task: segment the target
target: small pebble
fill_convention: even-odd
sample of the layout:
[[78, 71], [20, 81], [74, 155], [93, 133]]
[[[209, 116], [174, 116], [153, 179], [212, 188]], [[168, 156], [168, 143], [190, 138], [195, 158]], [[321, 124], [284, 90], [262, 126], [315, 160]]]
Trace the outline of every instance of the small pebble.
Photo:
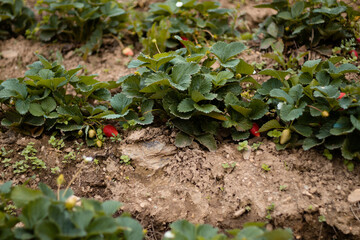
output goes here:
[[351, 203], [355, 203], [360, 201], [360, 189], [357, 189], [355, 190], [348, 195], [348, 201]]

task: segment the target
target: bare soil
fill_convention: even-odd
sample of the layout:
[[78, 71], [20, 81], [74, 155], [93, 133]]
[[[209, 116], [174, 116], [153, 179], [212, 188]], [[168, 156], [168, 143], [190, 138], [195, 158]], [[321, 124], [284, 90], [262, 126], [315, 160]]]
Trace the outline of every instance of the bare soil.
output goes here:
[[[0, 148], [13, 151], [9, 156], [12, 164], [23, 159], [21, 152], [29, 142], [34, 142], [38, 157], [46, 163], [48, 169], [40, 170], [30, 170], [24, 174], [14, 174], [12, 167], [0, 162], [1, 182], [12, 180], [16, 185], [28, 181], [30, 186], [35, 187], [40, 182], [46, 183], [55, 189], [58, 172], [52, 173], [51, 168], [59, 167], [68, 184], [73, 177], [77, 176], [71, 186], [77, 196], [94, 198], [100, 200], [113, 199], [124, 203], [121, 211], [129, 212], [141, 222], [148, 231], [147, 239], [161, 239], [161, 234], [168, 229], [170, 223], [179, 219], [187, 219], [194, 223], [209, 223], [221, 229], [240, 228], [244, 222], [255, 221], [266, 221], [268, 228], [289, 227], [294, 231], [296, 239], [360, 239], [360, 205], [347, 200], [349, 195], [360, 188], [360, 165], [356, 165], [354, 171], [348, 172], [340, 155], [329, 161], [323, 156], [321, 150], [304, 151], [299, 149], [276, 151], [274, 143], [265, 138], [254, 138], [249, 141], [248, 150], [238, 152], [236, 143], [229, 141], [218, 141], [219, 149], [211, 153], [194, 142], [190, 147], [180, 149], [175, 147], [173, 143], [177, 131], [165, 126], [153, 126], [138, 130], [121, 132], [123, 141], [114, 143], [108, 140], [103, 148], [89, 148], [79, 140], [67, 139], [65, 147], [60, 150], [52, 147], [48, 142], [50, 136], [45, 134], [38, 139], [22, 135], [12, 130], [1, 128], [0, 137]], [[27, 66], [37, 60], [34, 51], [54, 61], [59, 51], [63, 56], [62, 63], [68, 69], [81, 65], [85, 66], [84, 73], [99, 75], [98, 79], [104, 81], [116, 80], [132, 71], [125, 66], [132, 59], [121, 55], [121, 48], [117, 41], [109, 39], [99, 52], [91, 56], [85, 62], [74, 50], [74, 46], [64, 43], [45, 44], [20, 37], [0, 42], [0, 79], [23, 77]], [[243, 8], [250, 26], [254, 26], [263, 20], [270, 12], [254, 10], [252, 2]], [[241, 57], [248, 62], [264, 62], [266, 66], [272, 66], [273, 62], [262, 57], [262, 53], [255, 48], [243, 53]], [[121, 164], [121, 155], [131, 156], [131, 165]], [[84, 164], [82, 156], [89, 156], [96, 159], [97, 163]], [[76, 154], [76, 160], [65, 160], [64, 156], [72, 152]], [[233, 2], [223, 1], [223, 7], [236, 6]], [[252, 143], [263, 142], [257, 150], [251, 148]], [[254, 76], [260, 82], [265, 81], [263, 77]], [[319, 217], [324, 217], [326, 222], [319, 221]], [[269, 167], [269, 171], [264, 170], [264, 164]], [[135, 53], [139, 54], [139, 49], [135, 49]], [[274, 209], [268, 210], [271, 205]]]
[[[67, 141], [65, 147], [60, 150], [53, 148], [48, 142], [50, 136], [44, 136], [38, 139], [27, 137], [9, 130], [0, 134], [0, 147], [15, 151], [9, 155], [13, 162], [23, 159], [21, 152], [29, 142], [34, 142], [38, 152], [37, 156], [46, 163], [48, 169], [29, 171], [25, 174], [15, 175], [12, 168], [1, 166], [2, 181], [12, 180], [17, 185], [29, 180], [29, 185], [34, 187], [40, 182], [45, 182], [55, 189], [57, 173], [51, 173], [50, 168], [59, 167], [68, 183], [78, 171], [82, 169], [71, 186], [77, 196], [94, 198], [99, 200], [114, 199], [124, 203], [122, 210], [129, 212], [143, 223], [149, 230], [149, 239], [159, 239], [159, 233], [167, 229], [168, 224], [178, 219], [187, 219], [195, 223], [209, 223], [222, 229], [237, 228], [247, 221], [268, 221], [270, 227], [292, 227], [297, 239], [360, 239], [360, 223], [356, 218], [360, 215], [360, 206], [348, 203], [348, 196], [356, 189], [360, 188], [360, 167], [356, 166], [354, 172], [349, 172], [343, 164], [340, 156], [329, 162], [319, 151], [305, 151], [297, 149], [278, 152], [272, 142], [264, 138], [254, 138], [248, 143], [263, 142], [256, 151], [249, 146], [247, 151], [239, 152], [236, 144], [229, 142], [222, 143], [216, 152], [208, 152], [195, 143], [188, 148], [178, 149], [173, 145], [175, 132], [165, 127], [149, 127], [140, 130], [124, 132], [122, 141], [118, 143], [106, 142], [104, 149], [81, 147], [78, 151], [76, 147], [82, 142]], [[98, 164], [85, 164], [82, 160], [83, 156], [90, 156], [98, 160]], [[131, 165], [121, 164], [120, 155], [127, 155], [131, 157]], [[64, 156], [73, 151], [77, 156], [76, 160], [69, 160], [64, 164]], [[223, 168], [224, 163], [235, 164], [234, 168]], [[325, 216], [326, 223], [319, 222], [319, 216]], [[263, 169], [263, 163], [270, 167], [269, 172]], [[273, 204], [274, 211], [266, 210]]]

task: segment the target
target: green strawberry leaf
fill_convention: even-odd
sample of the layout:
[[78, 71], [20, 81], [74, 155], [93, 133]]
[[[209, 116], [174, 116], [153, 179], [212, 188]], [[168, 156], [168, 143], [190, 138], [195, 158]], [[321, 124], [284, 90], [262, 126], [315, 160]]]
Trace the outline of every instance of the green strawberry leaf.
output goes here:
[[185, 90], [190, 87], [191, 81], [191, 75], [197, 73], [200, 69], [199, 65], [195, 63], [180, 63], [173, 66], [170, 82], [172, 86], [181, 91]]
[[268, 131], [272, 129], [276, 129], [283, 128], [283, 126], [281, 126], [281, 124], [275, 119], [271, 119], [273, 120], [270, 120], [261, 126], [261, 128], [257, 131], [260, 132], [264, 132]]
[[180, 132], [176, 135], [175, 142], [175, 146], [179, 147], [180, 148], [186, 147], [191, 145], [193, 140], [190, 136], [182, 132]]
[[[228, 62], [231, 58], [237, 55], [246, 49], [245, 45], [243, 43], [239, 42], [233, 42], [229, 44], [228, 44], [224, 42], [217, 42], [211, 47], [210, 52], [212, 53], [219, 59], [220, 63], [224, 64]], [[234, 65], [236, 66], [238, 63]]]

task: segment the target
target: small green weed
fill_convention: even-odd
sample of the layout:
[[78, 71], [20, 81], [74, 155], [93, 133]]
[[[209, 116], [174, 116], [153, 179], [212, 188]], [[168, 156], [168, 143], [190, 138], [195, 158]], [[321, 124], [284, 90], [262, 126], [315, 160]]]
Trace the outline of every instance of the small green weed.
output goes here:
[[271, 220], [272, 219], [271, 212], [272, 214], [275, 209], [275, 205], [274, 203], [270, 203], [272, 204], [270, 205], [266, 208], [267, 213], [266, 218], [267, 219]]
[[326, 220], [325, 216], [321, 215], [318, 217], [318, 221], [321, 222], [319, 223], [326, 222]]
[[[21, 154], [26, 159], [15, 162], [12, 166], [14, 170], [13, 172], [16, 174], [27, 172], [31, 167], [32, 170], [39, 169], [46, 169], [46, 167], [45, 162], [40, 159], [36, 156], [37, 152], [37, 151], [34, 147], [34, 142], [29, 142], [27, 146], [25, 147], [21, 153]], [[31, 163], [32, 167], [29, 165]]]
[[0, 151], [0, 157], [5, 157], [13, 152], [13, 150], [11, 150], [7, 151], [3, 146]]
[[266, 62], [263, 61], [259, 63], [257, 62], [252, 62], [252, 64], [250, 64], [256, 68], [256, 69], [261, 70], [266, 66]]
[[238, 148], [237, 146], [238, 151], [247, 151], [248, 149], [248, 141], [246, 140], [238, 143]]
[[56, 139], [56, 137], [55, 136], [51, 136], [48, 142], [52, 147], [57, 149], [59, 150], [63, 148], [64, 146], [65, 148], [65, 144], [63, 139]]
[[120, 134], [116, 135], [118, 136], [114, 136], [110, 137], [111, 142], [115, 143], [116, 142], [121, 142], [122, 140]]
[[121, 155], [120, 159], [120, 163], [122, 163], [126, 165], [130, 165], [131, 163], [131, 158], [127, 155]]
[[354, 163], [353, 162], [348, 160], [344, 160], [344, 164], [347, 168], [349, 172], [352, 172], [354, 169]]
[[50, 168], [52, 174], [56, 174], [60, 173], [60, 168], [57, 166], [53, 168]]
[[21, 161], [16, 161], [12, 166], [13, 170], [14, 168], [13, 172], [16, 174], [18, 174], [26, 172], [29, 168], [30, 167], [25, 160], [19, 160]]
[[68, 154], [64, 155], [64, 160], [61, 162], [66, 163], [68, 163], [70, 159], [71, 160], [73, 161], [76, 160], [76, 158], [78, 154], [79, 153], [76, 153], [73, 151], [69, 152]]
[[270, 166], [266, 164], [262, 164], [261, 168], [266, 172], [268, 172], [272, 169], [271, 168]]
[[132, 129], [136, 127], [137, 123], [135, 120], [130, 120], [128, 121], [123, 123], [122, 126], [124, 130], [128, 130]]
[[5, 158], [1, 160], [1, 163], [5, 165], [2, 165], [6, 168], [10, 166], [11, 166], [11, 159], [9, 158]]
[[258, 148], [259, 148], [262, 143], [263, 142], [259, 142], [257, 143], [253, 143], [251, 147], [255, 152]]
[[287, 185], [280, 185], [279, 188], [280, 191], [286, 191], [287, 189]]
[[236, 162], [232, 162], [231, 164], [227, 163], [223, 163], [222, 166], [224, 169], [229, 169], [230, 168], [234, 169], [236, 166]]
[[6, 168], [10, 166], [11, 166], [11, 159], [5, 157], [9, 155], [9, 154], [13, 152], [13, 150], [11, 150], [7, 151], [3, 146], [0, 151], [0, 159], [2, 164], [3, 162], [3, 166]]
[[80, 150], [84, 143], [80, 142], [82, 143], [80, 143], [76, 141], [75, 142], [76, 146], [76, 150], [79, 151], [80, 151]]
[[333, 156], [328, 149], [324, 149], [323, 156], [325, 156], [328, 160], [332, 160], [333, 158]]

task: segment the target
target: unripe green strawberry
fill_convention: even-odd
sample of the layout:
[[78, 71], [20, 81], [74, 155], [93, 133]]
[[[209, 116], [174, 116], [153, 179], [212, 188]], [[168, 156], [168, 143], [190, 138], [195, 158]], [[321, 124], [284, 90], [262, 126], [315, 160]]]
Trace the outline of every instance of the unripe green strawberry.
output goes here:
[[79, 198], [73, 195], [69, 197], [68, 197], [66, 201], [65, 202], [65, 207], [69, 210], [71, 210], [76, 204], [76, 203], [79, 199]]
[[91, 129], [92, 130], [89, 130], [88, 134], [89, 138], [94, 138], [96, 134], [95, 130]]
[[321, 116], [325, 118], [329, 117], [329, 112], [325, 110], [321, 112]]
[[291, 130], [289, 129], [284, 129], [281, 134], [280, 139], [280, 144], [284, 144], [288, 142], [291, 138]]
[[64, 175], [62, 174], [60, 174], [57, 179], [57, 185], [60, 186], [64, 183], [65, 179], [64, 180]]
[[97, 147], [101, 148], [103, 144], [101, 140], [97, 140], [96, 143]]

